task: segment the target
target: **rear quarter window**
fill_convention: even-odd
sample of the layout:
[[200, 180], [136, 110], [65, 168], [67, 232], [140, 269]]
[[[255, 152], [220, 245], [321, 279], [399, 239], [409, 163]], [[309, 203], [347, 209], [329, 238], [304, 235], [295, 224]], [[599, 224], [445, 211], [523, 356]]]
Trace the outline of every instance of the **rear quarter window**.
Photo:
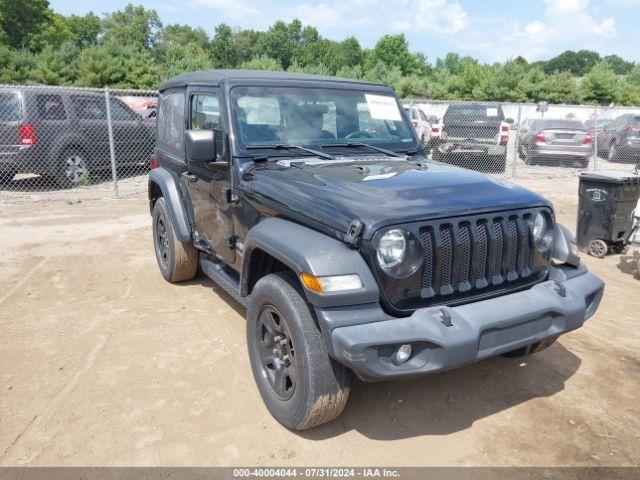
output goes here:
[[35, 96], [35, 104], [38, 118], [44, 120], [62, 120], [66, 119], [66, 112], [60, 95], [50, 94], [39, 94]]
[[5, 122], [12, 122], [20, 120], [22, 116], [22, 103], [21, 98], [18, 92], [8, 91], [0, 92], [0, 121]]
[[75, 113], [77, 118], [87, 120], [93, 120], [106, 119], [106, 107], [104, 97], [94, 96], [72, 96], [71, 99]]
[[158, 143], [175, 150], [181, 150], [183, 143], [183, 134], [185, 119], [185, 95], [183, 90], [177, 91], [167, 91], [160, 93], [158, 104], [157, 131], [157, 137]]

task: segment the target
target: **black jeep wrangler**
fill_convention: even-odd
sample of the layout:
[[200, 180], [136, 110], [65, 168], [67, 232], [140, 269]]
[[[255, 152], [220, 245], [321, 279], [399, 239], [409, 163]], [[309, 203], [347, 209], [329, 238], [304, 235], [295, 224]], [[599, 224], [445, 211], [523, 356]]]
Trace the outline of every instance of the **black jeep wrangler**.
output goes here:
[[547, 347], [561, 334], [577, 328], [598, 309], [604, 284], [581, 264], [571, 233], [556, 223], [550, 202], [518, 186], [502, 184], [481, 174], [428, 161], [391, 87], [371, 83], [298, 74], [216, 70], [183, 74], [160, 86], [156, 149], [148, 184], [156, 258], [163, 277], [172, 282], [190, 280], [200, 269], [247, 309], [247, 344], [254, 377], [262, 397], [273, 416], [288, 428], [305, 429], [327, 422], [338, 416], [346, 404], [353, 372], [366, 381], [393, 379], [441, 371], [500, 354], [524, 355]]

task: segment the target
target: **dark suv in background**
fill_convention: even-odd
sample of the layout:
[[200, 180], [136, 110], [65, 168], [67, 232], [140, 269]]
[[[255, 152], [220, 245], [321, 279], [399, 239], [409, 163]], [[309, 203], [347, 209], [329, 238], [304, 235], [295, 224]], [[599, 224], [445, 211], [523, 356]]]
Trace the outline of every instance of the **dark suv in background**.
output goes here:
[[602, 129], [598, 134], [598, 156], [606, 156], [609, 161], [625, 163], [637, 163], [640, 159], [640, 115], [636, 114], [626, 114], [618, 117]]
[[[61, 187], [74, 187], [90, 180], [90, 172], [111, 168], [105, 95], [100, 93], [70, 89], [53, 89], [45, 87], [0, 88], [0, 183], [10, 182], [17, 173], [32, 173], [53, 178]], [[146, 121], [119, 99], [112, 96], [110, 102], [115, 157], [119, 166], [148, 164], [154, 143], [154, 124]]]
[[437, 146], [433, 150], [433, 160], [479, 171], [496, 172], [504, 172], [506, 165], [506, 157], [510, 126], [505, 119], [502, 107], [498, 104], [455, 103], [448, 107], [443, 117], [442, 130]]

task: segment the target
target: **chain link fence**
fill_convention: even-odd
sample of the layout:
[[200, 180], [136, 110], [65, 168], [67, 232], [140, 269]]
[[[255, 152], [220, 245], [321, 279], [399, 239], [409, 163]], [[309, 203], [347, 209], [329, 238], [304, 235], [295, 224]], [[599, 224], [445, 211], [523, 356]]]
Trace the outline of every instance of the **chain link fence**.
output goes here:
[[[0, 85], [0, 194], [34, 194], [47, 196], [83, 192], [89, 192], [97, 198], [140, 194], [146, 190], [146, 177], [155, 141], [157, 92], [46, 86]], [[640, 160], [640, 108], [598, 107], [579, 105], [557, 105], [486, 102], [455, 102], [414, 99], [402, 102], [428, 155], [434, 160], [506, 178], [550, 178], [571, 176], [583, 170], [620, 170], [632, 173]]]
[[155, 140], [155, 132], [157, 92], [63, 87], [13, 85], [0, 85], [0, 191], [30, 193], [64, 191], [72, 189], [90, 188], [100, 195], [119, 196], [119, 187], [128, 183], [141, 183], [141, 176], [148, 171]]

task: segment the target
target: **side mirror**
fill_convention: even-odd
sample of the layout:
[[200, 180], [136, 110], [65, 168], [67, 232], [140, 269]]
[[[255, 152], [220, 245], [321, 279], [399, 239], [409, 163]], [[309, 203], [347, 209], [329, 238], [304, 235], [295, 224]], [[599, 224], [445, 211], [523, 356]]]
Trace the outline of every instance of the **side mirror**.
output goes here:
[[217, 157], [216, 138], [216, 132], [213, 130], [197, 129], [199, 130], [187, 130], [185, 133], [185, 145], [187, 160], [192, 163], [197, 163], [206, 165], [210, 162], [215, 162]]

